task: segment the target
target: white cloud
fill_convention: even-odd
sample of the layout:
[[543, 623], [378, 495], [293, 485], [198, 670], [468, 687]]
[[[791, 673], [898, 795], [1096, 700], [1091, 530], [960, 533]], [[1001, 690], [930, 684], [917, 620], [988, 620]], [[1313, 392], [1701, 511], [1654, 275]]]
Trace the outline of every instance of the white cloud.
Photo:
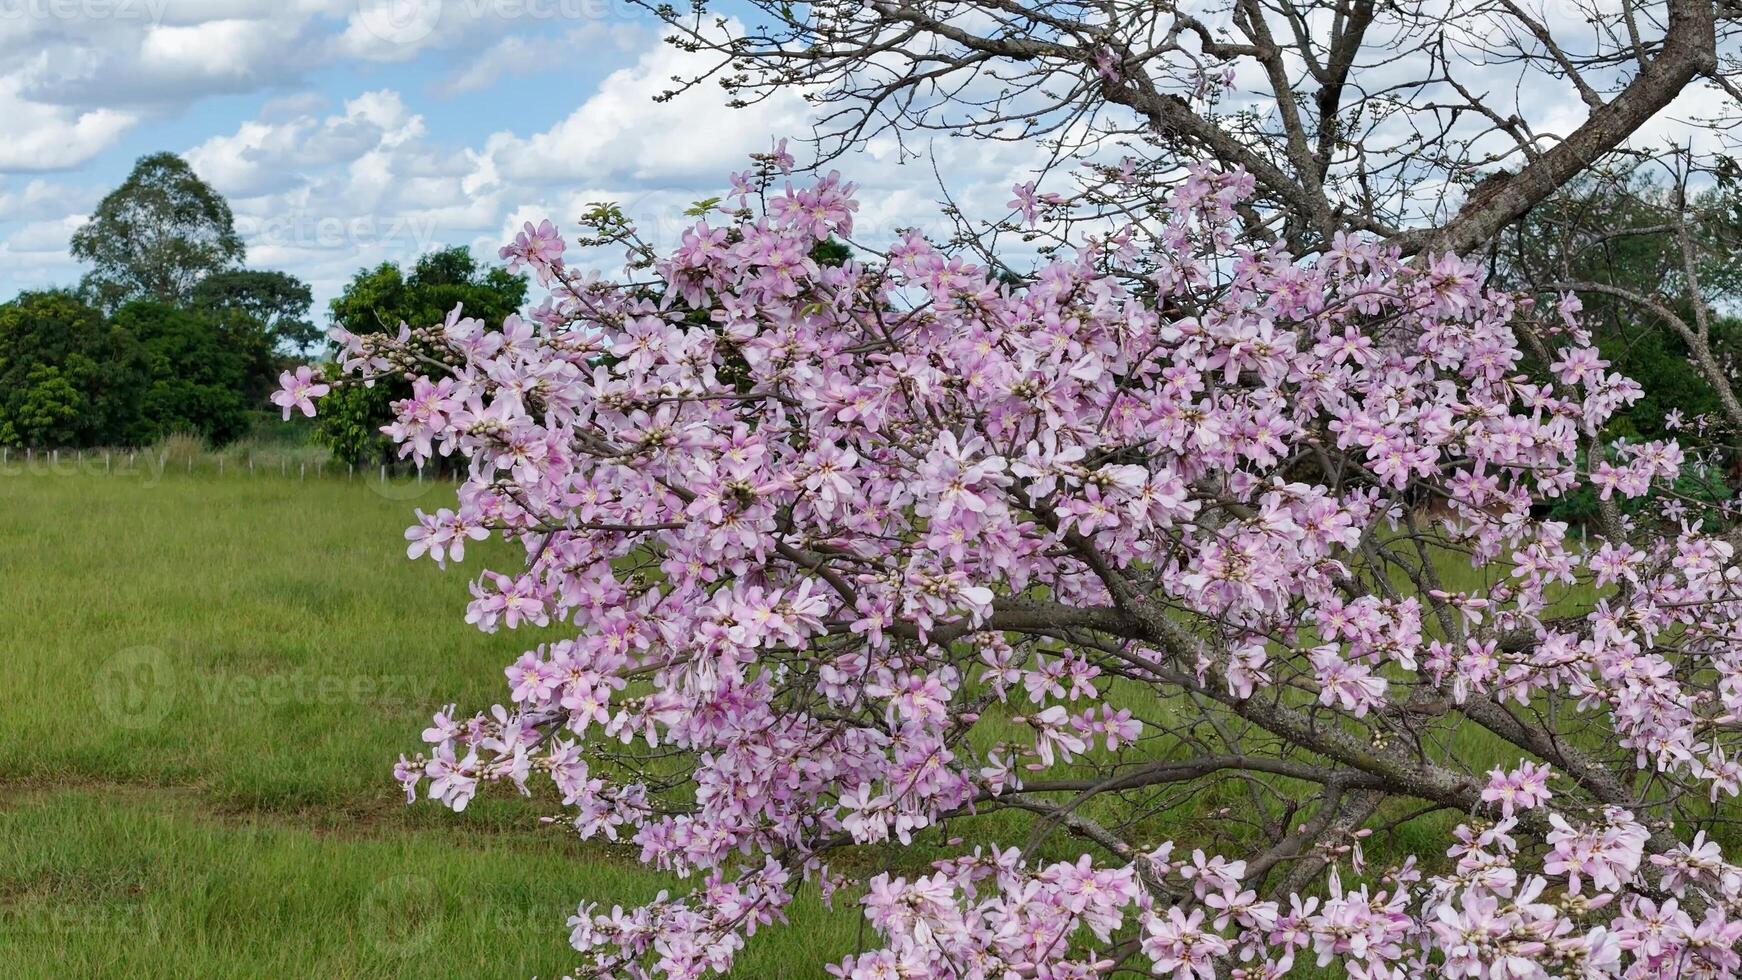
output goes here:
[[70, 169], [83, 164], [111, 145], [140, 119], [133, 112], [111, 109], [78, 110], [30, 101], [21, 96], [18, 78], [0, 78], [0, 119], [5, 119], [5, 136], [0, 141], [0, 172], [38, 172]]
[[128, 107], [161, 114], [178, 111], [194, 100], [212, 95], [245, 92], [287, 84], [324, 64], [315, 40], [320, 37], [318, 9], [302, 2], [270, 3], [248, 0], [221, 5], [211, 0], [162, 2], [160, 15], [135, 15], [87, 16], [81, 19], [24, 18], [27, 26], [16, 35], [0, 35], [0, 78], [21, 79], [27, 95], [35, 101], [79, 108]]
[[17, 232], [7, 237], [7, 245], [14, 254], [33, 253], [49, 256], [63, 254], [72, 235], [87, 220], [85, 215], [69, 215], [56, 218], [25, 223]]
[[[186, 152], [186, 157], [199, 173], [223, 194], [250, 197], [300, 184], [306, 174], [330, 165], [350, 163], [381, 147], [391, 148], [423, 135], [423, 118], [410, 112], [397, 92], [383, 90], [363, 94], [347, 102], [341, 115], [319, 118], [311, 112], [273, 114], [282, 118], [244, 122], [234, 134], [214, 137]], [[281, 101], [274, 108], [282, 110], [290, 105]]]
[[415, 58], [424, 48], [442, 43], [441, 25], [443, 6], [441, 0], [357, 0], [344, 30], [335, 40], [336, 50], [349, 57], [368, 61], [401, 62]]
[[284, 41], [283, 31], [271, 21], [226, 19], [185, 26], [156, 26], [146, 32], [139, 49], [139, 68], [148, 74], [169, 78], [248, 78]]
[[340, 112], [323, 115], [310, 111], [317, 103], [307, 99], [279, 100], [271, 116], [242, 123], [233, 133], [211, 138], [186, 153], [195, 170], [230, 199], [253, 266], [285, 268], [311, 282], [323, 303], [357, 268], [387, 260], [406, 261], [437, 246], [479, 238], [497, 223], [500, 192], [474, 187], [478, 155], [445, 153], [429, 143], [426, 123], [395, 90], [376, 90], [348, 99]]
[[806, 129], [807, 106], [796, 91], [783, 91], [745, 109], [725, 110], [705, 91], [659, 104], [652, 97], [671, 85], [671, 77], [693, 67], [693, 56], [657, 41], [633, 66], [611, 73], [578, 109], [547, 131], [524, 138], [506, 132], [493, 135], [485, 147], [500, 174], [510, 180], [540, 183], [595, 181], [605, 176], [636, 181], [668, 181], [720, 176], [743, 161], [750, 152], [768, 149], [770, 134], [800, 133]]
[[475, 72], [474, 79], [490, 78], [511, 66], [501, 58], [516, 49], [542, 51], [574, 37], [610, 33], [650, 19], [625, 0], [352, 0], [342, 30], [332, 38], [330, 48], [343, 58], [388, 64], [409, 62], [437, 51], [487, 52], [502, 38], [520, 38], [492, 56], [480, 56], [456, 78]]
[[86, 196], [68, 187], [36, 177], [17, 189], [0, 189], [0, 219], [14, 221], [31, 221], [63, 216], [84, 206]]

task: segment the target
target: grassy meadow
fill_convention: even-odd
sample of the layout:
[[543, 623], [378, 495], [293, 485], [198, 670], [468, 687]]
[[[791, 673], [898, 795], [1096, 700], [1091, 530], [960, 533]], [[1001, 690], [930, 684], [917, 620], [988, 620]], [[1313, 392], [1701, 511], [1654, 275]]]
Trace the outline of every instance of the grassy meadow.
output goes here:
[[[505, 695], [501, 670], [532, 639], [525, 634], [481, 635], [462, 621], [465, 574], [405, 560], [399, 537], [413, 506], [435, 506], [452, 488], [431, 484], [297, 475], [297, 466], [247, 468], [105, 463], [92, 459], [0, 467], [0, 692], [0, 975], [8, 979], [91, 977], [557, 977], [573, 963], [563, 922], [579, 900], [636, 903], [675, 883], [640, 869], [630, 849], [580, 842], [563, 828], [538, 824], [553, 804], [486, 794], [459, 816], [431, 804], [406, 807], [389, 774], [398, 751], [414, 749], [430, 713], [446, 701], [487, 705]], [[807, 902], [794, 911], [795, 927], [759, 935], [741, 961], [745, 977], [813, 977], [817, 952], [850, 953], [858, 935], [858, 916]]]

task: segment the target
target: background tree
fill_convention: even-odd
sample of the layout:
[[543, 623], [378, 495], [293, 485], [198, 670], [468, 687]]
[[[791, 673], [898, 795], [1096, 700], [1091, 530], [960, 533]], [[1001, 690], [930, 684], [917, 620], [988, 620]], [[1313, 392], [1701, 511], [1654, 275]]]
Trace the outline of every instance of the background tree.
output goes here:
[[238, 269], [215, 273], [202, 280], [194, 289], [187, 308], [196, 312], [244, 356], [246, 367], [241, 395], [251, 404], [260, 404], [276, 384], [278, 373], [318, 338], [321, 332], [307, 316], [313, 298], [310, 288], [296, 277], [277, 271]]
[[[419, 258], [408, 274], [392, 261], [359, 272], [329, 305], [330, 319], [337, 326], [356, 335], [396, 332], [401, 323], [423, 325], [439, 323], [456, 307], [498, 329], [504, 318], [520, 309], [526, 300], [527, 284], [523, 278], [500, 267], [482, 267], [463, 245], [434, 251]], [[352, 387], [333, 393], [316, 424], [317, 437], [340, 458], [363, 465], [389, 459], [392, 447], [379, 428], [392, 421], [391, 402], [409, 395], [409, 385], [402, 380], [389, 379], [373, 387]]]
[[[81, 282], [82, 302], [60, 294], [23, 300], [20, 324], [37, 324], [33, 311], [68, 318], [71, 349], [59, 342], [40, 343], [19, 360], [11, 393], [12, 440], [55, 445], [87, 444], [91, 440], [135, 445], [172, 431], [192, 431], [222, 443], [247, 432], [247, 408], [263, 403], [288, 355], [299, 354], [320, 334], [308, 315], [313, 296], [307, 284], [284, 272], [240, 268], [245, 252], [227, 202], [177, 155], [160, 152], [140, 159], [125, 182], [104, 198], [93, 215], [71, 238], [71, 254], [92, 266]], [[94, 399], [90, 393], [109, 376], [137, 379], [129, 399]], [[79, 338], [104, 332], [132, 341], [97, 350]]]
[[68, 291], [27, 292], [0, 306], [0, 442], [14, 446], [83, 447], [108, 444], [135, 445], [146, 433], [139, 414], [148, 371], [143, 350], [125, 328], [108, 323], [101, 312]]
[[1622, 158], [1612, 169], [1597, 169], [1512, 227], [1496, 246], [1496, 269], [1502, 281], [1547, 293], [1570, 292], [1579, 295], [1582, 319], [1617, 368], [1662, 379], [1660, 412], [1651, 419], [1644, 403], [1629, 413], [1642, 433], [1661, 433], [1662, 415], [1675, 408], [1691, 419], [1702, 414], [1742, 430], [1742, 406], [1727, 407], [1736, 401], [1729, 379], [1738, 336], [1738, 321], [1722, 313], [1742, 297], [1742, 232], [1736, 191], [1716, 185], [1696, 192], [1687, 185], [1688, 173], [1670, 173], [1668, 183], [1650, 168]]
[[285, 272], [243, 269], [213, 272], [199, 281], [190, 295], [190, 305], [206, 310], [239, 313], [257, 322], [274, 348], [289, 354], [301, 353], [321, 339], [321, 330], [308, 316], [312, 302], [312, 293], [308, 284]]
[[235, 231], [231, 209], [223, 197], [196, 175], [186, 161], [172, 153], [157, 153], [141, 158], [123, 184], [104, 198], [90, 219], [72, 236], [71, 255], [94, 266], [81, 281], [81, 289], [98, 305], [108, 310], [134, 298], [149, 298], [168, 303], [185, 303], [200, 280], [213, 273], [235, 267], [244, 258], [245, 246]]
[[211, 314], [150, 300], [136, 300], [121, 307], [112, 317], [114, 328], [133, 338], [143, 354], [147, 377], [139, 402], [145, 442], [176, 432], [194, 432], [214, 443], [226, 443], [247, 433], [250, 423], [250, 411], [259, 405], [247, 395], [250, 367], [257, 355], [258, 334], [248, 331], [238, 335]]

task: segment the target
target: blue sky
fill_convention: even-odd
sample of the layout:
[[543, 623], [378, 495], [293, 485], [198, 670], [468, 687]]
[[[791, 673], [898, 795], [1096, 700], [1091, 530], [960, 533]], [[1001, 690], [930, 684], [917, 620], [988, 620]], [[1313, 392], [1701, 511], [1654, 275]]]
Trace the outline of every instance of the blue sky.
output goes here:
[[[727, 173], [776, 136], [804, 136], [807, 110], [796, 94], [741, 111], [726, 111], [711, 87], [664, 106], [650, 100], [688, 57], [661, 42], [656, 24], [623, 0], [0, 0], [0, 263], [0, 299], [26, 288], [74, 283], [81, 271], [66, 253], [66, 240], [103, 194], [121, 181], [139, 156], [164, 149], [180, 153], [232, 203], [254, 267], [286, 269], [312, 283], [322, 306], [358, 268], [462, 243], [488, 257], [522, 220], [548, 216], [567, 228], [591, 201], [618, 200], [660, 240], [676, 236], [687, 203], [718, 193]], [[937, 213], [931, 164], [896, 166], [893, 145], [877, 142], [838, 165], [867, 187], [861, 225], [875, 233]], [[940, 147], [937, 154], [956, 194], [995, 210], [1034, 161], [1022, 147]]]

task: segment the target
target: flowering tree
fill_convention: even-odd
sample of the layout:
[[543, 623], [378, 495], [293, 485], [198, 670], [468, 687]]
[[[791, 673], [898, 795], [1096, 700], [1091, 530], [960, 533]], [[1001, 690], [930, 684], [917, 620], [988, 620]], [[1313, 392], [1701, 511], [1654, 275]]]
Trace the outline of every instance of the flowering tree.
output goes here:
[[[529, 227], [504, 253], [551, 290], [538, 312], [493, 331], [457, 310], [442, 324], [342, 340], [352, 378], [412, 377], [389, 434], [413, 460], [459, 452], [471, 466], [455, 507], [417, 516], [408, 551], [446, 564], [492, 533], [525, 547], [524, 567], [481, 573], [465, 615], [482, 630], [567, 622], [569, 635], [509, 665], [506, 702], [474, 715], [443, 710], [396, 772], [405, 789], [462, 810], [485, 783], [556, 796], [582, 836], [633, 842], [645, 863], [695, 880], [694, 892], [608, 913], [584, 903], [570, 922], [579, 976], [694, 977], [728, 970], [748, 937], [779, 919], [802, 886], [861, 904], [874, 941], [827, 970], [862, 978], [1274, 977], [1314, 963], [1358, 977], [1733, 976], [1742, 973], [1742, 869], [1724, 860], [1713, 803], [1738, 792], [1742, 670], [1742, 582], [1730, 541], [1668, 507], [1630, 524], [1616, 505], [1676, 476], [1684, 451], [1667, 441], [1593, 454], [1604, 420], [1641, 394], [1591, 349], [1571, 299], [1543, 307], [1484, 287], [1476, 268], [1449, 254], [1407, 264], [1396, 247], [1342, 236], [1312, 261], [1231, 244], [1252, 177], [1200, 167], [1173, 192], [1157, 242], [1113, 230], [1017, 283], [909, 235], [875, 261], [815, 262], [817, 244], [852, 235], [854, 188], [833, 175], [802, 188], [781, 181], [778, 155], [743, 175], [667, 256], [636, 247], [624, 282], [571, 271], [555, 227]], [[1584, 549], [1531, 508], [1589, 481], [1605, 500], [1599, 538]], [[1363, 853], [1369, 834], [1456, 826], [1446, 846], [1383, 867]], [[1158, 820], [1215, 795], [1245, 801], [1206, 820], [1169, 823], [1180, 840], [1159, 839]], [[844, 894], [840, 860], [881, 848], [889, 870]], [[319, 382], [297, 376], [280, 402], [307, 408]]]

